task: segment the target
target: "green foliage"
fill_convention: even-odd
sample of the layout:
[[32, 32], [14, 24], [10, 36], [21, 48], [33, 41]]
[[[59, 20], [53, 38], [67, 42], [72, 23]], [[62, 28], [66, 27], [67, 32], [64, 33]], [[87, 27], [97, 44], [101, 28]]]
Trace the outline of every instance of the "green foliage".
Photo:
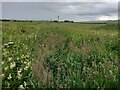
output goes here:
[[2, 33], [3, 37], [2, 50], [2, 86], [6, 88], [24, 88], [28, 89], [32, 87], [35, 88], [118, 88], [118, 81], [119, 77], [118, 68], [119, 63], [118, 62], [118, 33], [116, 29], [117, 25], [92, 24], [70, 23], [53, 23], [45, 22], [41, 23], [35, 22], [3, 22], [3, 26]]

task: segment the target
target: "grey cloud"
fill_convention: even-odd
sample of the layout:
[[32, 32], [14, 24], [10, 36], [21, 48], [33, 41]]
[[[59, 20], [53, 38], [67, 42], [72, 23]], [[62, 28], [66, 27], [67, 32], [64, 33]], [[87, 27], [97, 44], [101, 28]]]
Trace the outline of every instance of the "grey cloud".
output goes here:
[[116, 14], [118, 10], [117, 9], [117, 4], [113, 3], [115, 4], [103, 3], [99, 3], [101, 2], [97, 3], [81, 3], [77, 4], [79, 3], [75, 4], [72, 4], [73, 7], [76, 7], [76, 12], [73, 12], [74, 14], [79, 15], [89, 16], [92, 15], [109, 15], [107, 16], [114, 14]]
[[3, 18], [21, 19], [39, 19], [44, 20], [42, 19], [48, 20], [53, 19], [57, 19], [58, 14], [60, 16], [60, 20], [71, 19], [69, 20], [79, 21], [92, 20], [96, 20], [101, 16], [110, 16], [117, 15], [118, 10], [117, 9], [117, 3], [101, 2], [33, 2], [4, 2], [2, 8], [3, 6], [2, 12]]
[[3, 2], [119, 2], [119, 0], [98, 0], [100, 1], [96, 0], [0, 0]]
[[0, 20], [2, 17], [2, 12], [1, 14], [2, 10], [2, 3], [0, 1]]

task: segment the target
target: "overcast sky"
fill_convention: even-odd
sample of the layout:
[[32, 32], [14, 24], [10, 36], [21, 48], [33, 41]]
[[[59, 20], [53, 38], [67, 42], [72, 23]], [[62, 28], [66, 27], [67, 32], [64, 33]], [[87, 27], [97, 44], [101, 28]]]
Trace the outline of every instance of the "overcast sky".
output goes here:
[[0, 0], [0, 1], [5, 2], [56, 2], [54, 1], [59, 2], [118, 2], [120, 0]]
[[[118, 0], [101, 0], [98, 2], [96, 2], [92, 0], [86, 0], [79, 2], [77, 2], [81, 0], [74, 0], [76, 2], [72, 2], [73, 0], [67, 0], [67, 2], [58, 2], [55, 0], [53, 0], [57, 2], [47, 2], [48, 0], [44, 0], [46, 2], [41, 2], [39, 1], [43, 1], [43, 0], [39, 0], [37, 3], [38, 0], [28, 0], [23, 0], [27, 2], [22, 2], [22, 0], [18, 0], [18, 2], [14, 2], [14, 0], [2, 0], [2, 18], [15, 19], [23, 19], [30, 20], [28, 19], [37, 20], [56, 20], [59, 15], [60, 19], [61, 20], [65, 20], [82, 21], [87, 21], [104, 20], [117, 20], [118, 18]], [[33, 1], [35, 2], [32, 2]], [[110, 1], [112, 2], [109, 2]]]

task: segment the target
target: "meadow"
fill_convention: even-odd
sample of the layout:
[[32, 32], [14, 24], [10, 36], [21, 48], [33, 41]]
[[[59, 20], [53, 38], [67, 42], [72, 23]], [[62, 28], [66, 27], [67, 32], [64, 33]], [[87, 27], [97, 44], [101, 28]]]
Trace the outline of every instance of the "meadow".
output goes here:
[[118, 69], [119, 65], [118, 60], [118, 28], [116, 23], [64, 23], [44, 22], [2, 22], [2, 79], [2, 88], [21, 88], [25, 89], [34, 88], [119, 88], [119, 74]]

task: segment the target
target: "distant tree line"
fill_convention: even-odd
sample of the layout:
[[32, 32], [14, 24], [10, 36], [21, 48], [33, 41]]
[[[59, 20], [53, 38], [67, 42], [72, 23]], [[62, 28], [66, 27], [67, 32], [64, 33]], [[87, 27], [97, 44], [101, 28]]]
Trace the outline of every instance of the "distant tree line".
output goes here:
[[63, 22], [70, 23], [74, 23], [74, 21], [67, 20], [61, 21], [55, 20], [50, 22]]
[[32, 20], [15, 20], [5, 19], [1, 19], [0, 21], [8, 21], [19, 22], [32, 22]]
[[1, 19], [0, 21], [11, 21], [6, 19], [5, 19]]
[[50, 21], [45, 20], [47, 21], [44, 20], [36, 20], [38, 21], [32, 20], [15, 20], [5, 19], [1, 19], [0, 21], [5, 21], [18, 22], [63, 22], [70, 23], [74, 23], [74, 21], [67, 20], [61, 21], [56, 20]]

